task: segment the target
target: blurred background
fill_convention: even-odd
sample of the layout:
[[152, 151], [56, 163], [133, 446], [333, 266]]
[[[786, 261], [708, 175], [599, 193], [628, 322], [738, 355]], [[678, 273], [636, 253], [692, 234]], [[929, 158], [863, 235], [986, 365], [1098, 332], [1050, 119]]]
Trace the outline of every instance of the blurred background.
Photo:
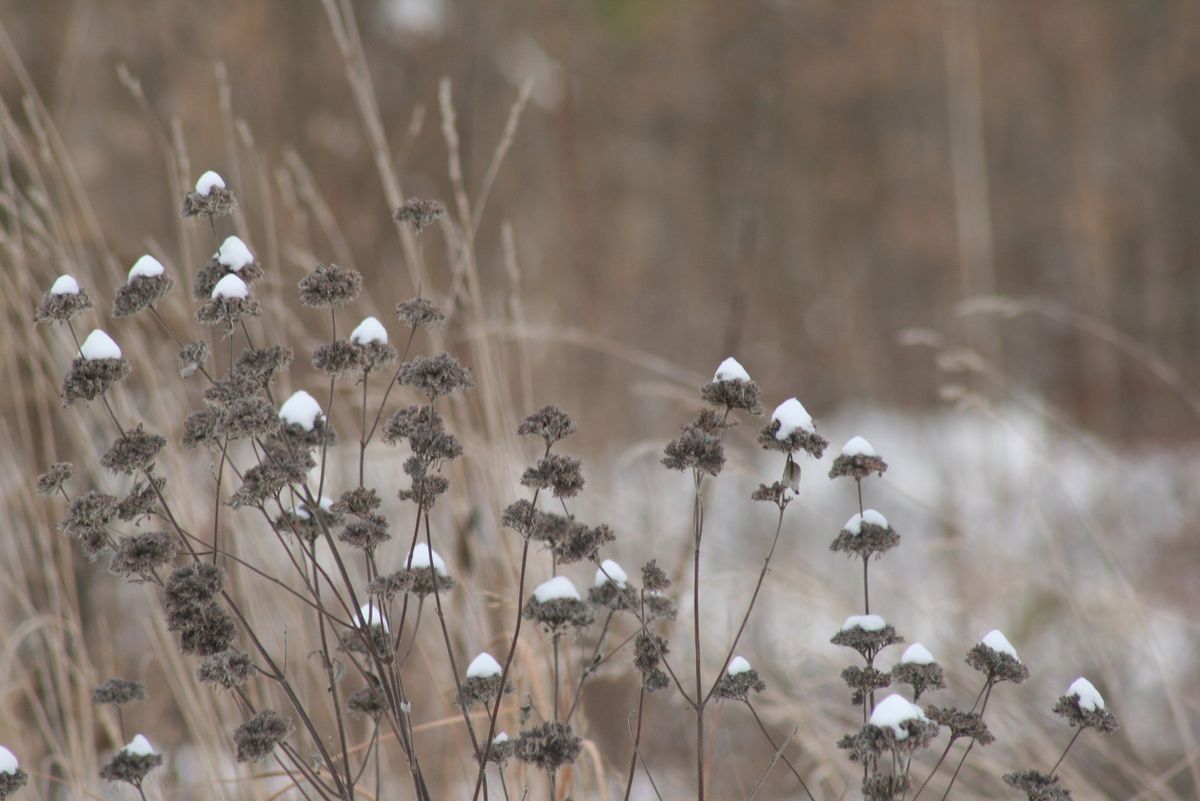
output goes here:
[[[4, 278], [4, 511], [15, 526], [3, 572], [3, 742], [21, 742], [35, 719], [45, 775], [65, 775], [111, 745], [56, 704], [108, 669], [160, 676], [143, 661], [89, 651], [117, 622], [67, 626], [50, 600], [56, 580], [105, 598], [115, 580], [47, 540], [61, 511], [29, 494], [31, 475], [60, 458], [97, 462], [86, 446], [103, 422], [58, 407], [57, 383], [71, 350], [30, 320], [40, 294], [60, 272], [77, 274], [97, 299], [108, 298], [143, 251], [187, 277], [208, 258], [209, 233], [178, 218], [182, 194], [205, 168], [221, 171], [242, 201], [232, 224], [268, 269], [267, 295], [280, 301], [318, 261], [359, 268], [381, 316], [413, 292], [413, 248], [389, 218], [398, 194], [443, 199], [459, 226], [425, 241], [428, 291], [458, 313], [444, 344], [482, 374], [483, 400], [461, 410], [460, 422], [490, 448], [487, 501], [457, 509], [459, 564], [488, 565], [473, 548], [505, 539], [487, 524], [516, 492], [522, 453], [508, 434], [521, 413], [553, 401], [576, 413], [590, 486], [580, 512], [617, 528], [619, 558], [674, 560], [686, 543], [688, 488], [655, 462], [694, 402], [694, 390], [725, 355], [736, 355], [765, 390], [767, 407], [798, 394], [836, 448], [863, 433], [893, 466], [872, 497], [911, 545], [876, 571], [902, 634], [925, 642], [949, 664], [989, 627], [1003, 626], [1036, 673], [978, 770], [963, 790], [985, 799], [1009, 792], [994, 776], [1055, 750], [1015, 744], [1027, 727], [1061, 736], [1047, 710], [1076, 674], [1088, 671], [1125, 725], [1121, 734], [1073, 752], [1082, 797], [1189, 799], [1200, 790], [1197, 642], [1200, 378], [1200, 226], [1200, 5], [1192, 0], [835, 1], [585, 0], [493, 4], [479, 0], [176, 2], [169, 0], [0, 0], [0, 213]], [[833, 743], [854, 715], [827, 700], [846, 661], [826, 640], [857, 599], [854, 571], [825, 549], [855, 502], [816, 465], [810, 471], [750, 649], [781, 701], [772, 714], [781, 737], [803, 721], [824, 745], [807, 755], [831, 796], [854, 779]], [[713, 492], [714, 590], [735, 598], [754, 577], [770, 522], [745, 497], [774, 470], [752, 445], [753, 422], [732, 446], [729, 488]], [[278, 323], [299, 353], [292, 382], [303, 383], [306, 347], [324, 334], [320, 315], [283, 311]], [[68, 637], [84, 676], [49, 678], [33, 641]], [[619, 722], [594, 735], [615, 766], [627, 760], [628, 736]], [[191, 690], [159, 677], [164, 721]], [[153, 350], [155, 328], [122, 322], [126, 336]], [[686, 795], [686, 764], [655, 777]], [[186, 326], [190, 301], [179, 291], [167, 316]], [[763, 791], [781, 799], [793, 790], [781, 769]], [[164, 797], [219, 795], [184, 781]], [[130, 392], [165, 393], [141, 370]], [[54, 575], [37, 576], [43, 548], [53, 552]], [[627, 702], [630, 683], [596, 684]], [[467, 638], [488, 641], [486, 620]]]

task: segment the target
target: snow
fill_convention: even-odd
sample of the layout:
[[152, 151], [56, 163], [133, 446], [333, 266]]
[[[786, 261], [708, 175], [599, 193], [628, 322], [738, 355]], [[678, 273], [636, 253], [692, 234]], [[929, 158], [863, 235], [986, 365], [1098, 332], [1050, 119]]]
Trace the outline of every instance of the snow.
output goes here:
[[776, 408], [772, 415], [772, 421], [779, 421], [780, 427], [776, 434], [776, 439], [781, 441], [786, 440], [793, 433], [800, 430], [810, 433], [815, 433], [815, 428], [811, 417], [799, 400], [794, 397], [785, 401]]
[[728, 664], [726, 672], [728, 676], [734, 676], [748, 672], [752, 670], [751, 664], [744, 658], [740, 656], [735, 656]]
[[869, 723], [880, 728], [888, 727], [892, 728], [898, 740], [907, 739], [908, 733], [900, 724], [911, 720], [925, 720], [926, 716], [920, 707], [910, 702], [898, 694], [891, 694], [876, 705], [869, 718]]
[[1099, 709], [1105, 709], [1105, 703], [1103, 697], [1091, 682], [1085, 678], [1081, 677], [1072, 682], [1066, 694], [1076, 696], [1080, 709], [1087, 711], [1095, 711]]
[[136, 756], [145, 756], [152, 755], [156, 753], [148, 739], [143, 735], [139, 733], [122, 749], [125, 753]]
[[908, 664], [927, 665], [932, 664], [936, 661], [933, 656], [927, 648], [918, 642], [911, 645], [906, 649], [900, 659], [900, 664]]
[[889, 525], [885, 516], [873, 509], [868, 509], [860, 514], [858, 513], [851, 517], [844, 526], [844, 529], [853, 534], [857, 535], [861, 533], [861, 527], [863, 523], [886, 529]]
[[867, 615], [856, 615], [848, 617], [841, 627], [841, 631], [849, 631], [857, 628], [869, 632], [875, 632], [883, 630], [887, 624], [885, 620], [881, 616], [873, 614]]
[[382, 611], [372, 603], [366, 602], [360, 608], [361, 619], [365, 621], [367, 626], [379, 626], [386, 632], [389, 628]]
[[248, 247], [239, 237], [231, 235], [224, 240], [215, 255], [219, 263], [233, 271], [239, 271], [244, 267], [253, 263], [254, 258]]
[[533, 595], [535, 600], [540, 603], [545, 603], [553, 600], [564, 599], [582, 600], [580, 595], [576, 588], [569, 578], [562, 576], [556, 576], [535, 588]]
[[131, 268], [128, 274], [128, 280], [131, 281], [137, 277], [156, 277], [164, 274], [165, 270], [162, 264], [152, 256], [147, 254], [140, 257]]
[[55, 280], [50, 290], [50, 295], [75, 295], [80, 293], [80, 288], [78, 283], [75, 278], [69, 275], [63, 275]]
[[843, 447], [841, 453], [845, 456], [878, 456], [872, 445], [864, 438], [860, 436], [855, 436], [848, 441]]
[[370, 316], [362, 321], [350, 334], [350, 341], [356, 344], [365, 345], [376, 342], [387, 345], [388, 339], [387, 331], [377, 318]]
[[[311, 519], [311, 514], [306, 503], [301, 505], [293, 506], [292, 511], [293, 516], [302, 520], [307, 520]], [[319, 508], [324, 512], [332, 512], [333, 501], [328, 497], [322, 496], [319, 502]]]
[[468, 679], [473, 678], [487, 678], [502, 675], [502, 669], [500, 665], [491, 655], [486, 652], [482, 652], [472, 660], [467, 669], [466, 675]]
[[120, 359], [123, 353], [115, 341], [104, 331], [97, 329], [91, 332], [80, 347], [80, 353], [84, 359], [90, 360], [111, 359]]
[[6, 747], [0, 746], [0, 774], [15, 774], [19, 768], [19, 764], [16, 756]]
[[1016, 650], [1007, 639], [1003, 633], [998, 630], [991, 630], [979, 642], [995, 651], [1008, 654], [1018, 661], [1020, 661]]
[[306, 431], [312, 431], [318, 419], [323, 416], [319, 403], [308, 393], [302, 390], [293, 394], [279, 409], [279, 417], [288, 425], [298, 425]]
[[628, 586], [628, 578], [626, 573], [620, 565], [611, 559], [605, 559], [601, 564], [601, 568], [597, 569], [594, 580], [594, 586], [601, 587], [610, 581], [622, 587]]
[[413, 549], [411, 553], [411, 569], [426, 569], [430, 567], [431, 560], [434, 569], [437, 574], [443, 576], [448, 575], [445, 562], [436, 551], [431, 551], [425, 543], [418, 543]]
[[198, 180], [195, 186], [195, 192], [203, 196], [208, 196], [213, 188], [225, 188], [225, 183], [222, 177], [217, 173], [211, 170], [203, 173]]
[[720, 363], [714, 375], [714, 381], [737, 381], [750, 382], [751, 378], [749, 374], [741, 364], [734, 357], [729, 357]]
[[214, 300], [219, 297], [244, 299], [248, 297], [249, 292], [247, 286], [243, 280], [236, 275], [232, 274], [227, 274], [219, 280], [212, 290], [211, 296]]
[[495, 736], [492, 741], [493, 745], [502, 744], [508, 742], [510, 738], [506, 731], [502, 731]]

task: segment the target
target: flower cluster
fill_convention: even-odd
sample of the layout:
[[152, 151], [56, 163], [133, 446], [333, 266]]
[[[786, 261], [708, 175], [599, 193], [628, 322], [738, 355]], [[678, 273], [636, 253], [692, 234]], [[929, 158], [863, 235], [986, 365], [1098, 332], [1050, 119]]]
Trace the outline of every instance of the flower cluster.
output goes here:
[[254, 762], [269, 756], [277, 745], [292, 731], [292, 723], [287, 717], [266, 708], [236, 728], [233, 737], [237, 762]]

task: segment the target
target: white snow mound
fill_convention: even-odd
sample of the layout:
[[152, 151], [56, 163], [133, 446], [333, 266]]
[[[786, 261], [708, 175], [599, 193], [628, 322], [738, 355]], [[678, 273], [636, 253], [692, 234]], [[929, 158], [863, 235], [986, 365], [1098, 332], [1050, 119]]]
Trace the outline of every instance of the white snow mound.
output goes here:
[[375, 343], [388, 344], [388, 332], [376, 317], [368, 316], [350, 333], [350, 341], [356, 344], [364, 345]]
[[898, 694], [891, 694], [876, 705], [869, 718], [869, 724], [882, 728], [888, 727], [892, 728], [898, 740], [906, 739], [909, 733], [900, 725], [911, 720], [925, 720], [926, 716], [920, 707], [910, 702]]
[[726, 672], [728, 676], [734, 676], [748, 672], [752, 669], [750, 662], [741, 656], [735, 656], [728, 664]]
[[493, 745], [502, 744], [508, 742], [510, 738], [506, 731], [502, 731], [495, 736], [492, 741]]
[[919, 642], [912, 644], [905, 650], [900, 659], [900, 664], [908, 664], [927, 665], [932, 664], [936, 661], [929, 650]]
[[611, 581], [622, 587], [628, 586], [628, 578], [626, 573], [620, 565], [611, 559], [605, 559], [595, 573], [594, 582], [594, 586], [600, 587]]
[[1091, 682], [1085, 678], [1079, 677], [1068, 688], [1067, 694], [1076, 696], [1080, 709], [1087, 711], [1095, 711], [1099, 709], [1105, 709], [1105, 703], [1103, 697]]
[[466, 674], [467, 678], [486, 678], [502, 675], [502, 666], [487, 652], [482, 652], [472, 660], [467, 669]]
[[312, 431], [318, 419], [323, 416], [319, 403], [308, 393], [302, 390], [296, 392], [284, 402], [279, 411], [279, 417], [288, 425], [299, 425], [304, 431]]
[[556, 576], [535, 588], [533, 595], [537, 602], [544, 603], [558, 599], [565, 599], [582, 600], [580, 594], [570, 579], [564, 576]]
[[214, 300], [219, 297], [244, 299], [248, 297], [249, 293], [248, 287], [242, 279], [234, 274], [227, 274], [219, 280], [212, 290], [211, 296]]
[[165, 270], [164, 266], [158, 260], [152, 256], [147, 254], [140, 257], [129, 270], [128, 277], [129, 282], [138, 277], [146, 277], [150, 278], [159, 276], [164, 274]]
[[366, 602], [360, 608], [361, 619], [365, 622], [367, 626], [380, 626], [385, 632], [389, 630], [388, 624], [382, 611], [372, 603]]
[[19, 767], [17, 757], [6, 747], [0, 746], [0, 774], [15, 774]]
[[431, 551], [425, 543], [418, 543], [413, 549], [411, 553], [411, 561], [410, 565], [411, 569], [428, 569], [432, 563], [433, 568], [436, 573], [441, 576], [448, 576], [445, 562], [436, 551]]
[[214, 188], [225, 188], [225, 183], [222, 177], [214, 171], [209, 170], [203, 173], [197, 181], [195, 187], [195, 192], [203, 196], [208, 196]]
[[248, 265], [253, 263], [254, 258], [248, 247], [239, 237], [232, 235], [224, 240], [215, 255], [219, 263], [227, 268], [236, 272]]
[[737, 381], [750, 382], [751, 378], [749, 374], [741, 364], [737, 360], [732, 357], [728, 357], [720, 363], [714, 375], [714, 381]]
[[868, 509], [861, 513], [857, 513], [850, 518], [844, 526], [844, 529], [855, 535], [860, 534], [862, 525], [864, 523], [886, 529], [889, 525], [885, 516], [873, 509]]
[[867, 615], [856, 615], [847, 617], [841, 628], [841, 631], [849, 631], [857, 628], [869, 632], [875, 632], [883, 630], [887, 624], [885, 620], [881, 616], [873, 614]]
[[139, 733], [122, 749], [126, 753], [136, 756], [148, 756], [156, 753], [148, 739], [143, 735]]
[[1016, 650], [1001, 631], [997, 630], [990, 630], [979, 642], [995, 651], [1008, 654], [1019, 662], [1020, 660]]
[[83, 358], [89, 360], [112, 359], [119, 359], [122, 355], [121, 350], [115, 341], [104, 331], [96, 329], [89, 334], [80, 347], [80, 353]]
[[812, 418], [798, 399], [794, 397], [785, 401], [776, 408], [772, 415], [772, 421], [779, 421], [780, 427], [776, 434], [777, 440], [784, 441], [793, 433], [800, 430], [810, 433], [815, 433], [815, 428]]
[[69, 275], [62, 275], [55, 280], [50, 290], [50, 295], [74, 295], [80, 293], [80, 287], [75, 278]]
[[855, 436], [848, 441], [843, 447], [841, 453], [845, 456], [877, 456], [876, 451], [866, 439], [860, 436]]

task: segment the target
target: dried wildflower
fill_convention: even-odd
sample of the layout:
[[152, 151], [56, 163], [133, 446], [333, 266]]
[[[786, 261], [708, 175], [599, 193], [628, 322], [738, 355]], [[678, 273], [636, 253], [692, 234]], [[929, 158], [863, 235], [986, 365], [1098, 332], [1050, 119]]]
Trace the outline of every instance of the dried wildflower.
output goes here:
[[1060, 697], [1053, 709], [1055, 713], [1066, 720], [1072, 727], [1082, 728], [1092, 728], [1103, 734], [1111, 734], [1119, 728], [1119, 724], [1115, 716], [1107, 710], [1103, 698], [1092, 684], [1087, 679], [1079, 678], [1070, 687], [1067, 694]]
[[874, 473], [880, 476], [887, 470], [888, 466], [884, 460], [878, 456], [869, 442], [863, 438], [856, 436], [846, 443], [841, 452], [835, 459], [829, 474], [829, 478], [846, 477], [851, 477], [859, 481]]
[[411, 501], [426, 509], [432, 508], [439, 496], [447, 491], [449, 487], [449, 481], [445, 477], [428, 473], [430, 463], [418, 456], [411, 456], [404, 462], [404, 472], [411, 477], [411, 489], [402, 489], [397, 492], [397, 497], [403, 501]]
[[[488, 653], [482, 653], [473, 660], [468, 667], [466, 678], [461, 684], [457, 700], [458, 704], [466, 709], [479, 704], [486, 708], [500, 693], [502, 686], [502, 667]], [[510, 693], [514, 690], [511, 682], [504, 682], [503, 693]]]
[[862, 705], [873, 691], [888, 687], [891, 683], [891, 676], [886, 672], [880, 671], [872, 666], [866, 667], [851, 666], [844, 669], [841, 673], [841, 678], [852, 691], [851, 700], [852, 705]]
[[117, 382], [127, 377], [130, 371], [130, 363], [124, 358], [89, 358], [80, 356], [73, 360], [64, 379], [60, 393], [64, 404], [68, 405], [78, 399], [93, 400], [106, 392]]
[[557, 454], [550, 454], [540, 459], [533, 467], [527, 468], [521, 478], [521, 484], [527, 487], [537, 489], [551, 489], [555, 497], [568, 498], [577, 495], [583, 487], [584, 479], [581, 470], [581, 462], [577, 459]]
[[366, 687], [352, 693], [347, 700], [347, 708], [353, 714], [378, 720], [386, 710], [385, 699], [382, 693], [375, 687]]
[[418, 236], [424, 229], [443, 216], [445, 212], [443, 205], [437, 200], [421, 200], [414, 198], [409, 198], [394, 211], [393, 218], [398, 223], [411, 225]]
[[522, 536], [528, 538], [534, 531], [537, 511], [529, 500], [522, 499], [511, 504], [503, 510], [501, 518], [502, 526], [515, 530]]
[[183, 447], [191, 449], [203, 444], [219, 443], [219, 434], [221, 419], [220, 411], [210, 407], [189, 414], [184, 423], [184, 429], [181, 441]]
[[642, 574], [643, 586], [647, 592], [662, 592], [670, 588], [671, 583], [666, 574], [657, 564], [655, 560], [650, 560], [642, 566]]
[[913, 695], [914, 703], [925, 691], [945, 688], [944, 672], [941, 666], [934, 662], [926, 663], [907, 662], [903, 660], [893, 668], [891, 673], [894, 683], [910, 685], [913, 689]]
[[363, 280], [362, 275], [356, 270], [341, 267], [335, 264], [318, 265], [316, 269], [299, 282], [300, 299], [305, 306], [339, 308], [355, 300], [361, 291]]
[[308, 460], [300, 459], [288, 461], [268, 457], [263, 463], [249, 468], [244, 472], [241, 485], [229, 501], [229, 506], [235, 509], [245, 506], [258, 506], [279, 493], [290, 483], [303, 481], [309, 468], [308, 463], [312, 461], [311, 456], [306, 449], [303, 454]]
[[771, 503], [784, 508], [792, 498], [788, 493], [788, 487], [781, 482], [775, 482], [769, 485], [761, 484], [751, 495], [751, 500], [760, 501]]
[[660, 593], [647, 591], [644, 595], [643, 599], [645, 607], [645, 617], [647, 621], [662, 620], [674, 620], [677, 615], [677, 608], [674, 602], [668, 597]]
[[868, 509], [860, 514], [855, 514], [845, 525], [830, 545], [830, 550], [858, 556], [865, 560], [872, 556], [879, 557], [899, 544], [900, 537], [891, 526], [883, 515], [873, 509]]
[[454, 437], [446, 433], [443, 420], [440, 415], [432, 405], [405, 407], [394, 413], [385, 424], [383, 434], [385, 441], [394, 444], [402, 439], [407, 440], [413, 453], [431, 465], [456, 458], [461, 454], [461, 446]]
[[146, 738], [139, 734], [127, 745], [115, 754], [100, 770], [100, 777], [108, 781], [127, 783], [139, 788], [148, 773], [163, 764], [163, 756], [154, 752]]
[[365, 349], [352, 343], [348, 340], [336, 340], [336, 341], [319, 346], [314, 353], [312, 360], [313, 367], [317, 370], [334, 377], [341, 377], [353, 372], [358, 372], [366, 369]]
[[52, 322], [67, 322], [93, 306], [91, 299], [72, 277], [64, 275], [59, 278], [45, 294], [35, 312], [35, 323], [48, 324]]
[[993, 630], [968, 652], [966, 662], [973, 668], [985, 674], [989, 682], [1010, 681], [1016, 685], [1029, 678], [1029, 670], [1019, 659], [1015, 650], [1000, 631]]
[[197, 321], [203, 324], [220, 326], [227, 336], [232, 333], [233, 329], [245, 319], [259, 316], [261, 312], [260, 304], [254, 297], [217, 294], [197, 309]]
[[615, 540], [615, 536], [607, 525], [600, 525], [592, 527], [573, 521], [563, 537], [555, 539], [552, 549], [559, 564], [569, 564], [584, 560], [595, 561], [598, 557], [599, 549]]
[[359, 487], [354, 489], [344, 492], [332, 506], [332, 511], [342, 514], [348, 514], [365, 518], [370, 516], [381, 504], [381, 500], [374, 488]]
[[1059, 778], [1034, 770], [1024, 770], [1003, 775], [1005, 783], [1025, 793], [1029, 801], [1068, 801], [1072, 798], [1069, 790], [1062, 785]]
[[159, 494], [165, 486], [166, 482], [164, 478], [154, 478], [152, 482], [137, 482], [127, 495], [117, 505], [117, 515], [120, 520], [128, 522], [155, 512], [159, 498]]
[[694, 469], [715, 476], [719, 474], [724, 464], [725, 459], [720, 433], [727, 425], [711, 410], [706, 409], [701, 411], [695, 420], [681, 426], [681, 435], [667, 444], [661, 461], [668, 469], [681, 470]]
[[516, 743], [515, 754], [519, 760], [533, 764], [545, 770], [553, 771], [576, 760], [582, 748], [582, 741], [567, 724], [556, 722], [546, 722], [531, 729], [523, 731]]
[[220, 432], [232, 440], [264, 437], [277, 431], [279, 427], [279, 420], [272, 404], [265, 397], [254, 395], [230, 401], [220, 417]]
[[185, 345], [179, 352], [177, 357], [180, 376], [185, 379], [202, 368], [209, 355], [209, 347], [206, 341], [198, 340]]
[[73, 465], [68, 462], [60, 462], [52, 465], [48, 470], [37, 477], [36, 484], [38, 495], [48, 496], [59, 492], [63, 486], [71, 477], [73, 473]]
[[628, 577], [623, 568], [616, 562], [610, 559], [605, 559], [596, 570], [593, 584], [588, 593], [588, 602], [595, 606], [605, 607], [614, 611], [632, 609], [634, 602], [634, 595], [628, 583]]
[[506, 732], [500, 732], [493, 738], [490, 749], [488, 749], [488, 761], [492, 762], [499, 765], [503, 765], [514, 755], [516, 743], [510, 739]]
[[113, 574], [127, 578], [137, 576], [148, 580], [154, 575], [156, 570], [170, 563], [176, 555], [176, 543], [173, 537], [165, 531], [151, 531], [120, 537], [111, 559], [109, 569]]
[[85, 556], [90, 560], [94, 560], [112, 542], [106, 529], [118, 512], [115, 497], [96, 491], [91, 491], [74, 499], [68, 507], [67, 517], [57, 526], [79, 544]]
[[413, 386], [425, 394], [431, 401], [458, 390], [470, 389], [475, 386], [472, 372], [447, 353], [443, 353], [433, 357], [419, 356], [401, 365], [398, 372], [400, 384]]
[[227, 689], [243, 686], [254, 673], [254, 666], [248, 654], [239, 650], [230, 648], [210, 655], [202, 660], [196, 671], [196, 678], [203, 683], [214, 684]]
[[294, 353], [290, 347], [279, 345], [273, 345], [265, 348], [247, 348], [240, 353], [235, 362], [234, 371], [252, 377], [261, 385], [266, 385], [272, 382], [278, 374], [286, 370], [292, 361]]
[[91, 700], [93, 705], [121, 705], [135, 701], [145, 700], [145, 689], [143, 683], [119, 678], [111, 678], [94, 689]]
[[232, 644], [236, 633], [235, 622], [231, 615], [212, 600], [194, 607], [182, 622], [180, 628], [180, 645], [182, 653], [206, 656], [228, 650]]
[[976, 741], [982, 746], [987, 746], [995, 740], [983, 719], [980, 713], [963, 711], [959, 709], [950, 707], [945, 708], [930, 706], [925, 709], [928, 718], [949, 729], [951, 742], [961, 738], [968, 738]]
[[523, 609], [523, 616], [527, 619], [537, 620], [546, 631], [557, 636], [563, 633], [570, 627], [582, 628], [590, 625], [594, 618], [592, 610], [582, 599], [578, 591], [570, 580], [562, 576], [557, 576], [536, 587]]
[[396, 305], [396, 311], [399, 318], [414, 331], [422, 327], [435, 328], [445, 324], [446, 316], [429, 300], [422, 298], [414, 298]]
[[[878, 759], [887, 752], [904, 757], [928, 746], [939, 730], [938, 724], [928, 719], [921, 710], [898, 695], [892, 695], [877, 705], [871, 716], [871, 722], [863, 726], [858, 733], [843, 738], [838, 743], [838, 748], [849, 751], [850, 760], [862, 763]], [[890, 717], [885, 721], [879, 713], [895, 705], [904, 705], [907, 709], [903, 717]]]
[[159, 453], [166, 444], [166, 440], [162, 436], [145, 431], [143, 424], [139, 423], [136, 427], [121, 435], [101, 457], [101, 465], [112, 472], [130, 474], [149, 469]]
[[813, 420], [801, 403], [795, 398], [790, 398], [775, 409], [768, 425], [760, 431], [758, 442], [764, 449], [775, 450], [791, 454], [798, 450], [803, 450], [819, 460], [829, 442], [817, 434]]
[[152, 275], [137, 275], [118, 288], [114, 298], [113, 315], [118, 318], [130, 316], [160, 303], [174, 287], [174, 280], [164, 274]]
[[839, 632], [830, 640], [833, 644], [850, 648], [860, 653], [868, 664], [873, 662], [874, 658], [883, 648], [903, 641], [892, 625], [888, 624], [878, 615], [861, 615], [848, 618]]
[[370, 582], [368, 586], [368, 592], [371, 596], [389, 601], [397, 595], [409, 591], [413, 586], [416, 574], [407, 570], [402, 570], [383, 576], [378, 577]]
[[211, 219], [230, 214], [237, 205], [235, 197], [226, 187], [222, 178], [214, 172], [208, 170], [199, 179], [193, 191], [186, 193], [181, 212], [183, 217], [203, 216]]
[[669, 684], [669, 679], [666, 673], [659, 667], [662, 661], [662, 657], [668, 653], [668, 643], [666, 639], [659, 635], [643, 629], [636, 636], [634, 646], [634, 664], [642, 676], [644, 689], [650, 692], [654, 692], [666, 688]]
[[236, 728], [233, 738], [236, 749], [236, 758], [238, 762], [252, 762], [257, 761], [271, 754], [274, 749], [292, 730], [292, 723], [287, 717], [266, 708]]
[[387, 529], [387, 521], [385, 517], [378, 515], [372, 515], [349, 522], [338, 536], [339, 540], [348, 544], [353, 547], [372, 553], [377, 547], [392, 538]]
[[517, 429], [518, 435], [541, 436], [545, 441], [547, 448], [570, 435], [576, 431], [576, 425], [569, 415], [558, 407], [549, 405], [528, 416], [521, 422]]
[[183, 606], [210, 600], [222, 591], [224, 584], [224, 572], [218, 567], [209, 563], [200, 562], [182, 566], [173, 571], [164, 587], [165, 603], [169, 611], [172, 605]]
[[902, 801], [910, 788], [910, 781], [906, 775], [902, 774], [893, 775], [880, 772], [875, 772], [864, 778], [861, 787], [864, 801]]
[[735, 377], [731, 374], [727, 375], [719, 368], [713, 381], [703, 386], [700, 391], [701, 397], [707, 402], [718, 407], [723, 407], [728, 411], [739, 409], [755, 415], [762, 414], [760, 387], [743, 370]]
[[28, 782], [28, 774], [19, 768], [14, 766], [9, 770], [4, 772], [0, 772], [0, 801], [4, 801], [11, 795], [23, 787]]
[[406, 561], [406, 571], [412, 575], [410, 591], [420, 597], [424, 597], [435, 592], [445, 592], [453, 588], [454, 583], [448, 574], [445, 562], [435, 551], [431, 551], [424, 543], [417, 543]]
[[761, 692], [766, 689], [766, 685], [747, 660], [741, 657], [735, 657], [714, 685], [714, 694], [717, 698], [743, 701], [747, 700], [750, 692]]
[[291, 532], [302, 539], [311, 542], [321, 536], [324, 531], [342, 525], [342, 515], [333, 510], [333, 502], [328, 498], [322, 497], [316, 507], [306, 501], [299, 503], [274, 521], [278, 529]]

